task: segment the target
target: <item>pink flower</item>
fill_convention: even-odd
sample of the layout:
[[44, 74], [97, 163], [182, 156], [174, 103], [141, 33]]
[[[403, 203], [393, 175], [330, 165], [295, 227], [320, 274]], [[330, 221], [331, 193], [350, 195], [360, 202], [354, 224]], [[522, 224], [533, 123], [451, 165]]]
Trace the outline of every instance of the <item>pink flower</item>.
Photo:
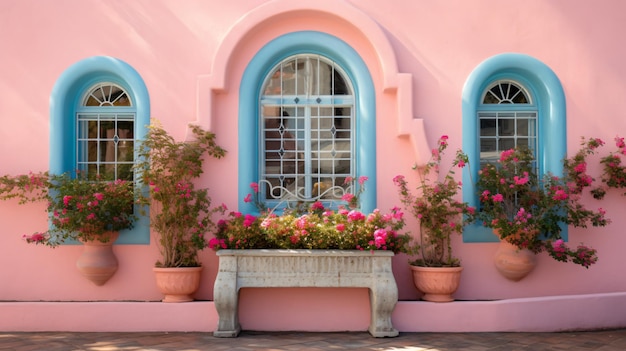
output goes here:
[[574, 168], [574, 170], [578, 173], [584, 173], [586, 171], [587, 165], [585, 162], [584, 162], [577, 164]]
[[506, 150], [501, 153], [500, 159], [501, 163], [502, 161], [506, 161], [515, 151], [514, 149], [508, 149], [510, 150]]
[[45, 240], [45, 236], [44, 233], [35, 233], [31, 235], [24, 235], [23, 238], [27, 243], [36, 242], [34, 243], [42, 242]]
[[398, 175], [393, 178], [393, 183], [398, 186], [404, 183], [405, 182], [404, 179], [405, 177], [402, 175]]
[[256, 217], [252, 215], [248, 214], [246, 214], [244, 218], [243, 225], [243, 226], [247, 228], [251, 226], [254, 222], [256, 219]]
[[495, 202], [502, 202], [504, 199], [502, 194], [496, 194], [492, 196], [492, 200]]
[[244, 199], [245, 204], [246, 203], [250, 203], [252, 200], [252, 196], [249, 192], [249, 195], [248, 193]]
[[350, 202], [353, 200], [354, 196], [352, 193], [347, 193], [343, 195], [342, 198], [343, 201]]
[[316, 210], [324, 210], [324, 206], [321, 201], [316, 201], [311, 205], [311, 209]]
[[345, 225], [342, 223], [340, 223], [336, 225], [336, 227], [337, 231], [342, 232], [345, 230]]
[[379, 248], [385, 244], [386, 242], [387, 236], [387, 232], [383, 229], [377, 229], [374, 233], [374, 242], [377, 248]]
[[94, 213], [89, 213], [91, 214], [87, 215], [86, 219], [89, 220], [95, 219], [96, 217]]
[[561, 253], [562, 253], [566, 251], [563, 240], [561, 239], [559, 239], [552, 243], [553, 250], [556, 252]]
[[227, 247], [224, 239], [221, 239], [213, 238], [209, 240], [209, 246], [211, 249], [215, 249], [218, 245], [219, 246], [223, 249], [226, 249]]
[[358, 184], [362, 186], [368, 179], [368, 177], [366, 176], [360, 176], [358, 179]]
[[516, 185], [522, 185], [527, 184], [529, 180], [529, 176], [528, 172], [523, 172], [523, 177], [515, 176], [514, 177], [514, 181]]
[[257, 192], [258, 194], [259, 188], [259, 187], [258, 183], [254, 182], [252, 182], [251, 184], [250, 182], [250, 186], [256, 194]]
[[460, 169], [461, 168], [465, 167], [466, 163], [462, 160], [459, 160], [459, 161], [457, 165]]
[[344, 184], [348, 184], [352, 182], [353, 178], [350, 176], [349, 176], [345, 178], [344, 183]]
[[97, 200], [101, 200], [99, 201], [103, 200], [104, 196], [102, 193], [95, 193], [93, 194], [96, 199]]
[[566, 200], [568, 197], [568, 195], [564, 190], [560, 189], [554, 192], [556, 193], [553, 195], [553, 199], [558, 201], [562, 200]]
[[353, 210], [348, 213], [348, 219], [351, 221], [356, 221], [363, 220], [365, 219], [365, 215], [359, 211]]
[[66, 194], [63, 198], [63, 202], [65, 206], [68, 206], [70, 201], [71, 201], [72, 197], [73, 196], [67, 195]]

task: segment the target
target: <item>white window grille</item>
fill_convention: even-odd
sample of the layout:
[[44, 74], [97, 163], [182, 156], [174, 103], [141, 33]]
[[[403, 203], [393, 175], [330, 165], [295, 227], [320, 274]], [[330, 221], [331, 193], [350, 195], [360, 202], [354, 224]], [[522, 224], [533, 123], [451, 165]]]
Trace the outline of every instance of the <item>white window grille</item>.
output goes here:
[[345, 191], [350, 191], [344, 183], [347, 177], [354, 177], [355, 133], [355, 116], [354, 95], [352, 85], [344, 71], [335, 63], [322, 56], [303, 54], [287, 58], [274, 67], [266, 77], [260, 95], [260, 181], [260, 192], [262, 200], [269, 204], [287, 201], [340, 200]]

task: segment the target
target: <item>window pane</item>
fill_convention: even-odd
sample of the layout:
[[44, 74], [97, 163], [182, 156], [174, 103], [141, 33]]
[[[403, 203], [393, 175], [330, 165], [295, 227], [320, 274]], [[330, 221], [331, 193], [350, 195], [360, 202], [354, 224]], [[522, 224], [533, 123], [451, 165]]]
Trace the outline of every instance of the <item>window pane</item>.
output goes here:
[[515, 134], [515, 120], [513, 119], [502, 119], [504, 120], [499, 120], [499, 135], [502, 136], [514, 136]]
[[480, 122], [480, 136], [495, 136], [496, 134], [496, 120], [486, 119], [481, 119]]
[[515, 146], [515, 139], [508, 139], [502, 138], [499, 142], [499, 150], [502, 151], [514, 148]]
[[517, 135], [520, 136], [528, 136], [529, 134], [529, 129], [528, 124], [529, 126], [528, 120], [524, 119], [518, 119], [517, 122]]

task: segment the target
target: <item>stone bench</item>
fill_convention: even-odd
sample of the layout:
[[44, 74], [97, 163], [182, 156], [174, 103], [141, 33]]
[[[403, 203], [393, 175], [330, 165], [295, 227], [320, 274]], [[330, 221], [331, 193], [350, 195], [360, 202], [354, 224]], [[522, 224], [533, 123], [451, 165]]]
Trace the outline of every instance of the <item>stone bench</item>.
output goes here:
[[221, 250], [217, 252], [219, 259], [219, 269], [214, 287], [214, 302], [219, 318], [218, 327], [213, 335], [217, 337], [236, 337], [241, 330], [238, 317], [238, 289], [252, 287], [325, 287], [348, 288], [356, 287], [369, 288], [371, 318], [368, 330], [373, 337], [396, 337], [398, 332], [391, 323], [391, 314], [398, 300], [398, 290], [392, 270], [393, 251], [314, 250]]

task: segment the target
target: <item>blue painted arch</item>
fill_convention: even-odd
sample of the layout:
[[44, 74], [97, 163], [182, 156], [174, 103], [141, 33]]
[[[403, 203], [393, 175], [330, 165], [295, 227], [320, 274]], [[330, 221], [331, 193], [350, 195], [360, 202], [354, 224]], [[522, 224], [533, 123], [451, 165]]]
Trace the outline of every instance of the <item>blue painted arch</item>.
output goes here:
[[306, 53], [325, 56], [340, 65], [354, 85], [356, 121], [356, 175], [369, 177], [365, 191], [360, 198], [362, 211], [371, 212], [376, 206], [376, 109], [374, 85], [368, 67], [358, 53], [350, 46], [339, 38], [325, 33], [313, 31], [303, 31], [285, 34], [267, 43], [252, 59], [245, 70], [241, 82], [239, 94], [238, 135], [239, 158], [238, 163], [238, 185], [239, 211], [246, 213], [253, 213], [257, 211], [253, 204], [243, 202], [244, 197], [251, 191], [250, 184], [259, 180], [259, 102], [259, 95], [265, 78], [272, 68], [289, 56]]
[[[516, 53], [504, 53], [489, 58], [482, 62], [471, 72], [464, 85], [462, 95], [463, 150], [469, 155], [470, 165], [479, 165], [480, 152], [478, 138], [479, 122], [477, 116], [477, 112], [480, 108], [482, 94], [489, 84], [499, 79], [509, 79], [521, 82], [529, 89], [535, 100], [534, 105], [538, 112], [538, 142], [537, 158], [539, 171], [543, 173], [549, 172], [556, 175], [562, 175], [562, 161], [566, 155], [566, 104], [564, 92], [560, 81], [554, 72], [542, 62], [528, 55]], [[479, 166], [470, 167], [470, 172], [463, 172], [463, 199], [471, 205], [477, 207], [478, 201], [475, 184], [478, 176]], [[479, 224], [467, 226], [463, 236], [465, 242], [480, 242], [497, 241], [490, 228], [486, 228]], [[567, 228], [564, 227], [561, 235], [567, 239]]]
[[[122, 87], [128, 94], [133, 104], [131, 108], [122, 108], [116, 107], [114, 111], [133, 111], [136, 116], [135, 141], [142, 140], [147, 135], [147, 127], [150, 123], [150, 104], [148, 92], [145, 83], [137, 71], [125, 62], [115, 58], [103, 56], [97, 56], [84, 59], [72, 65], [63, 72], [54, 85], [50, 98], [50, 174], [58, 174], [75, 171], [76, 165], [76, 114], [80, 107], [84, 94], [90, 87], [99, 82], [112, 82]], [[121, 244], [148, 244], [150, 239], [149, 230], [149, 219], [145, 216], [141, 216], [133, 229], [122, 231], [120, 236], [116, 243]]]

